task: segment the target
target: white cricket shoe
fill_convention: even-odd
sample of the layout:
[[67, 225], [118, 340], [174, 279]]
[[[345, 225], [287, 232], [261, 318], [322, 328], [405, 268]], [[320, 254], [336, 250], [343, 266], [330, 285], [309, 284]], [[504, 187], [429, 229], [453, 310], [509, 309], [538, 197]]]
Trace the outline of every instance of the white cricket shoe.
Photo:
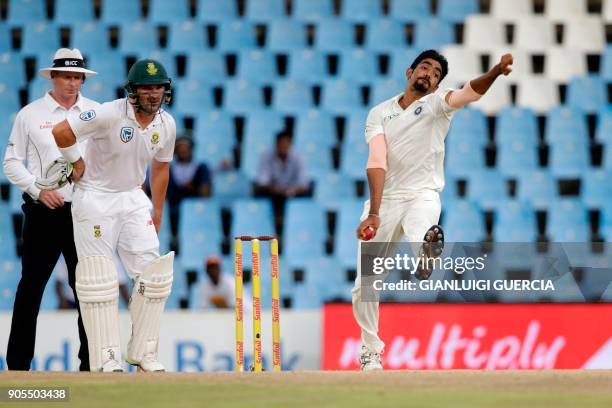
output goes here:
[[380, 353], [372, 352], [366, 347], [362, 345], [361, 353], [359, 358], [360, 366], [361, 371], [370, 371], [383, 370]]
[[117, 361], [113, 359], [109, 359], [103, 364], [101, 369], [99, 370], [102, 372], [124, 372], [124, 370], [121, 364]]
[[165, 372], [165, 368], [157, 359], [156, 353], [146, 353], [140, 362], [136, 362], [136, 361], [129, 358], [125, 360], [130, 364], [137, 367], [138, 371], [149, 372]]

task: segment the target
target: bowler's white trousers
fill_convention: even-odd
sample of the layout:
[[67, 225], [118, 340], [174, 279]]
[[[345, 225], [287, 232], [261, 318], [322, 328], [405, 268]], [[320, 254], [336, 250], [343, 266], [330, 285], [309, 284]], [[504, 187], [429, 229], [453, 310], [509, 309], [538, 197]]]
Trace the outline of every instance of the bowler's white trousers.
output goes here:
[[[439, 193], [432, 190], [424, 190], [400, 199], [383, 199], [380, 208], [380, 219], [381, 223], [376, 235], [370, 242], [379, 242], [406, 241], [412, 243], [421, 243], [427, 230], [433, 225], [438, 224], [441, 208]], [[352, 291], [352, 302], [354, 316], [361, 329], [362, 343], [371, 351], [381, 353], [385, 345], [378, 335], [379, 311], [379, 302], [361, 300], [361, 242], [358, 242], [357, 273], [354, 287]], [[370, 207], [369, 201], [366, 201], [361, 219], [362, 221], [368, 217]]]
[[72, 212], [75, 243], [79, 260], [88, 256], [103, 255], [112, 260], [116, 250], [128, 274], [133, 279], [140, 275], [145, 268], [159, 257], [159, 240], [151, 216], [152, 203], [141, 188], [125, 192], [112, 193], [81, 189], [77, 185], [73, 197]]

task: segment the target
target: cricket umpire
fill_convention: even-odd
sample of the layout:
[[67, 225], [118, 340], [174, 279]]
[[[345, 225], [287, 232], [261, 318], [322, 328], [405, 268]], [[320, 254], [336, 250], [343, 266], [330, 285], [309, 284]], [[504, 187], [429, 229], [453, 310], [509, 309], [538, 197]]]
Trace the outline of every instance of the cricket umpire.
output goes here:
[[[64, 120], [69, 113], [87, 111], [97, 107], [98, 103], [82, 96], [79, 91], [86, 77], [95, 76], [96, 72], [86, 69], [81, 52], [77, 49], [60, 48], [55, 54], [52, 67], [41, 69], [38, 73], [52, 82], [52, 90], [21, 109], [16, 116], [6, 150], [3, 165], [4, 172], [9, 181], [24, 192], [22, 209], [24, 214], [22, 271], [15, 299], [7, 351], [7, 365], [10, 370], [29, 370], [34, 354], [37, 319], [44, 290], [60, 254], [64, 255], [68, 267], [69, 283], [77, 299], [75, 288], [75, 272], [77, 256], [74, 242], [71, 211], [72, 190], [71, 185], [54, 180], [45, 172], [61, 155], [56, 145], [51, 131], [54, 125]], [[81, 371], [89, 371], [89, 356], [86, 336], [77, 302], [80, 345], [79, 355]]]

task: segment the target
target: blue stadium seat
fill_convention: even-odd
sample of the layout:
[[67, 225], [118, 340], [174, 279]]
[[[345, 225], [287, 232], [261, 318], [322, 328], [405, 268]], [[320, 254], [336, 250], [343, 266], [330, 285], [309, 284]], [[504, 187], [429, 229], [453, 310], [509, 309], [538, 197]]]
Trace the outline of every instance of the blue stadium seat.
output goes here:
[[590, 76], [586, 77], [577, 77], [572, 79], [568, 85], [567, 94], [567, 106], [574, 107], [580, 109], [588, 113], [595, 113], [603, 106], [608, 104], [607, 90], [604, 82], [601, 77], [595, 76]]
[[420, 54], [421, 50], [414, 48], [401, 48], [393, 50], [390, 54], [388, 77], [395, 79], [403, 83], [407, 82], [406, 72], [415, 59]]
[[233, 80], [231, 81], [226, 81], [225, 84], [223, 98], [223, 106], [226, 111], [237, 114], [244, 114], [250, 111], [264, 107], [263, 94], [262, 89], [257, 85], [245, 80]]
[[320, 205], [328, 210], [332, 210], [337, 211], [341, 205], [347, 198], [351, 198], [355, 196], [355, 183], [352, 178], [344, 174], [336, 172], [330, 172], [315, 181], [315, 190], [314, 195], [315, 199]]
[[218, 111], [210, 111], [198, 116], [198, 124], [196, 130], [194, 158], [209, 164], [213, 171], [221, 167], [225, 163], [233, 163], [233, 158], [234, 139], [233, 134], [233, 124], [229, 123], [229, 119], [223, 115]]
[[236, 19], [238, 15], [236, 7], [236, 2], [232, 1], [204, 0], [199, 0], [197, 3], [197, 12], [196, 17], [198, 21], [209, 23], [217, 23]]
[[361, 216], [363, 212], [364, 206], [363, 202], [359, 200], [349, 200], [345, 199], [340, 205], [337, 217], [336, 230], [334, 236], [334, 254], [341, 267], [346, 268], [355, 269], [357, 260], [357, 249], [358, 241], [355, 234]]
[[601, 110], [598, 116], [595, 138], [598, 142], [611, 146], [612, 144], [608, 142], [609, 135], [612, 135], [612, 110]]
[[248, 0], [246, 3], [246, 8], [245, 15], [250, 21], [269, 23], [278, 20], [282, 20], [285, 16], [285, 4], [284, 0]]
[[[601, 211], [600, 229], [599, 227], [600, 234], [604, 237], [607, 243], [608, 242], [612, 241], [612, 203], [608, 201]], [[610, 251], [609, 247], [607, 251]]]
[[142, 16], [141, 13], [140, 0], [104, 0], [101, 4], [101, 16], [100, 20], [105, 23], [113, 25], [120, 25], [122, 24], [141, 20]]
[[459, 147], [463, 143], [467, 142], [478, 147], [485, 147], [488, 141], [488, 134], [487, 121], [485, 116], [480, 110], [469, 108], [464, 108], [456, 112], [451, 123], [448, 135], [446, 139], [448, 149], [454, 149]]
[[69, 0], [55, 0], [55, 9], [53, 21], [59, 25], [64, 25], [82, 22], [94, 21], [95, 20], [93, 2], [90, 0], [83, 0], [79, 1]]
[[157, 29], [150, 23], [143, 21], [124, 23], [121, 26], [119, 40], [119, 50], [126, 55], [138, 55], [141, 53], [148, 53], [158, 48], [158, 44]]
[[330, 18], [333, 16], [333, 0], [295, 0], [293, 3], [292, 17], [298, 20], [313, 21], [317, 21]]
[[332, 53], [338, 53], [343, 50], [355, 47], [354, 36], [354, 29], [352, 24], [347, 21], [338, 19], [328, 19], [317, 22], [316, 26], [316, 31], [314, 44], [315, 48], [321, 51], [326, 51]]
[[237, 66], [238, 77], [258, 84], [270, 84], [278, 79], [275, 55], [266, 51], [254, 50], [242, 50], [239, 55]]
[[602, 60], [600, 74], [603, 79], [608, 82], [612, 82], [612, 45], [608, 45], [604, 51], [602, 56]]
[[296, 119], [294, 145], [297, 147], [305, 145], [308, 142], [314, 142], [326, 148], [332, 148], [336, 143], [335, 119], [328, 112], [311, 109], [307, 111], [302, 110]]
[[355, 110], [350, 112], [346, 117], [344, 132], [344, 143], [365, 143], [365, 125], [369, 110], [363, 110]]
[[493, 227], [493, 238], [495, 242], [535, 242], [537, 238], [537, 227], [535, 213], [529, 205], [515, 200], [506, 200], [496, 209]]
[[310, 87], [305, 84], [292, 80], [285, 81], [278, 81], [275, 85], [273, 95], [273, 107], [280, 112], [296, 115], [300, 113], [314, 105], [313, 93]]
[[323, 303], [323, 299], [320, 291], [316, 286], [306, 285], [298, 285], [293, 289], [292, 304], [292, 308], [299, 310], [314, 309], [318, 310], [322, 307]]
[[16, 88], [23, 87], [26, 83], [26, 73], [25, 69], [24, 58], [17, 53], [7, 52], [0, 54], [0, 77], [7, 87], [11, 84]]
[[327, 235], [327, 226], [325, 212], [316, 202], [311, 199], [292, 199], [287, 202], [286, 209], [286, 215], [284, 221], [284, 249], [283, 254], [285, 258], [290, 260], [292, 266], [304, 266], [309, 259], [315, 259], [324, 256], [325, 252], [325, 242]]
[[170, 26], [168, 36], [168, 48], [176, 53], [190, 54], [193, 51], [204, 50], [207, 46], [204, 27], [200, 23], [190, 20], [173, 22]]
[[12, 43], [11, 28], [6, 24], [0, 22], [0, 54], [11, 52], [13, 48]]
[[288, 63], [288, 77], [294, 80], [310, 84], [320, 84], [327, 78], [327, 59], [324, 54], [313, 50], [307, 49], [302, 50], [298, 49], [291, 53]]
[[0, 259], [13, 259], [17, 256], [16, 249], [16, 241], [10, 209], [10, 205], [5, 202], [1, 202], [0, 205], [0, 255]]
[[405, 87], [405, 83], [400, 82], [393, 78], [389, 79], [386, 79], [374, 82], [371, 88], [371, 92], [372, 96], [370, 98], [371, 105], [374, 106], [399, 94], [403, 92], [403, 88]]
[[377, 55], [363, 50], [364, 49], [353, 49], [353, 50], [342, 51], [339, 62], [339, 77], [345, 80], [364, 85], [369, 85], [369, 83], [377, 78], [379, 74]]
[[519, 175], [518, 186], [518, 199], [529, 203], [535, 208], [539, 210], [545, 209], [554, 201], [558, 199], [557, 184], [548, 171], [543, 170], [533, 171], [528, 169]]
[[306, 37], [306, 31], [304, 23], [287, 19], [272, 20], [268, 25], [266, 47], [271, 51], [287, 53], [305, 48], [307, 44]]
[[168, 74], [173, 81], [177, 81], [178, 77], [177, 65], [176, 56], [173, 50], [170, 49], [166, 50], [155, 50], [148, 53], [139, 54], [139, 58], [150, 58], [155, 60], [162, 64], [165, 68]]
[[[445, 164], [446, 170], [450, 175], [461, 178], [465, 178], [474, 172], [483, 170], [485, 167], [484, 151], [482, 147], [471, 143], [467, 139], [457, 138], [460, 140], [453, 143], [453, 148], [446, 148]], [[450, 139], [447, 136], [447, 141]]]
[[14, 215], [23, 213], [21, 207], [24, 202], [22, 196], [22, 192], [15, 184], [10, 184], [9, 191], [9, 201], [10, 213]]
[[575, 199], [554, 200], [549, 208], [547, 220], [547, 228], [548, 234], [553, 242], [588, 242], [590, 239], [590, 229], [586, 210], [581, 202]]
[[365, 171], [369, 150], [368, 146], [364, 141], [361, 143], [346, 143], [341, 146], [340, 169], [343, 173], [352, 177], [355, 179], [366, 179], [366, 171]]
[[[347, 275], [333, 257], [324, 257], [311, 258], [303, 265], [304, 275], [304, 280], [303, 284], [309, 287], [315, 287], [324, 300], [341, 295], [340, 291], [344, 291], [348, 285], [353, 283], [347, 281]], [[348, 290], [348, 297], [350, 297], [350, 290]], [[347, 296], [347, 293], [342, 294]]]
[[22, 32], [22, 38], [21, 49], [22, 55], [35, 55], [39, 53], [49, 53], [51, 49], [53, 52], [60, 47], [60, 33], [58, 28], [55, 24], [49, 23], [32, 22], [26, 24]]
[[224, 21], [219, 24], [217, 30], [217, 40], [216, 49], [221, 51], [230, 52], [238, 52], [239, 50], [246, 49], [255, 48], [256, 44], [255, 37], [255, 28], [250, 22], [239, 20], [233, 21]]
[[[44, 96], [45, 93], [49, 92], [52, 88], [52, 84], [50, 80], [41, 77], [37, 77], [28, 83], [28, 104], [35, 100]], [[19, 106], [19, 104], [15, 105], [15, 101], [10, 101], [8, 106]]]
[[589, 208], [601, 208], [612, 202], [612, 171], [599, 169], [590, 169], [582, 175], [582, 179], [581, 196], [585, 205]]
[[394, 49], [399, 49], [407, 47], [405, 28], [403, 24], [393, 19], [376, 19], [368, 22], [366, 26], [365, 47], [370, 50], [382, 52], [388, 52]]
[[[116, 85], [117, 86], [121, 86], [125, 80], [127, 73], [127, 67], [125, 58], [119, 51], [111, 51], [103, 53], [94, 53], [89, 50], [82, 50], [82, 52], [88, 51], [85, 56], [87, 67], [97, 72], [97, 78]], [[39, 61], [38, 65], [41, 67], [46, 66], [44, 61]]]
[[577, 142], [573, 141], [561, 141], [550, 146], [550, 157], [549, 166], [553, 175], [559, 178], [579, 178], [583, 171], [589, 167], [590, 163], [590, 158], [588, 146], [584, 141]]
[[187, 268], [200, 269], [206, 254], [217, 253], [221, 252], [220, 244], [223, 236], [220, 207], [216, 201], [211, 199], [195, 198], [189, 198], [182, 201], [180, 205], [181, 214], [178, 231], [180, 247], [180, 256], [182, 265]]
[[497, 152], [497, 166], [496, 166], [501, 173], [507, 176], [516, 177], [526, 171], [538, 169], [538, 153], [536, 145], [527, 143], [518, 137], [516, 141], [499, 144]]
[[485, 229], [484, 218], [477, 204], [471, 202], [466, 200], [456, 200], [449, 205], [448, 203], [443, 209], [444, 216], [442, 225], [446, 235], [445, 240], [449, 242], [480, 242], [485, 236]]
[[282, 116], [277, 112], [273, 110], [268, 110], [264, 111], [254, 111], [249, 114], [246, 123], [246, 129], [242, 149], [241, 169], [250, 181], [256, 178], [262, 154], [274, 148], [276, 134], [284, 128], [284, 121]]
[[497, 114], [496, 133], [495, 139], [497, 143], [502, 145], [507, 144], [511, 144], [518, 140], [530, 145], [537, 145], [538, 141], [538, 130], [537, 119], [533, 111], [527, 108], [513, 107], [505, 107]]
[[46, 0], [12, 0], [8, 2], [7, 21], [12, 25], [18, 26], [34, 22], [40, 22], [47, 20], [46, 5]]
[[455, 41], [454, 28], [452, 24], [441, 18], [429, 18], [425, 19], [419, 20], [416, 25], [413, 44], [416, 48], [425, 49], [438, 49], [446, 45], [453, 44]]
[[174, 99], [173, 110], [184, 115], [197, 116], [201, 110], [213, 108], [213, 93], [210, 87], [200, 81], [196, 80], [182, 79], [184, 80], [177, 81], [174, 87]]
[[187, 58], [186, 67], [186, 78], [194, 79], [212, 84], [222, 84], [226, 78], [226, 66], [224, 57], [221, 53], [210, 51], [200, 51], [196, 52], [191, 52]]
[[239, 199], [245, 199], [249, 198], [251, 191], [251, 184], [248, 178], [239, 171], [231, 170], [227, 170], [225, 171], [220, 171], [215, 173], [213, 180], [213, 192], [215, 199], [219, 202], [221, 206], [227, 206]]
[[242, 235], [275, 235], [272, 207], [269, 199], [249, 199], [245, 200], [238, 200], [233, 202], [231, 207], [232, 211], [231, 237]]
[[341, 16], [346, 20], [361, 23], [363, 23], [378, 19], [382, 16], [382, 11], [381, 2], [369, 0], [342, 0]]
[[345, 114], [354, 110], [363, 108], [362, 98], [360, 89], [356, 84], [343, 80], [328, 80], [324, 82], [324, 86], [322, 90], [322, 100], [321, 107], [333, 113]]
[[560, 142], [571, 141], [578, 143], [588, 143], [588, 134], [586, 118], [582, 110], [577, 108], [557, 107], [548, 113], [545, 134], [545, 138], [548, 143], [553, 145]]
[[294, 149], [299, 152], [303, 159], [305, 164], [306, 171], [310, 179], [319, 179], [323, 177], [333, 170], [332, 155], [330, 148], [314, 141], [306, 141], [294, 145]]
[[453, 23], [462, 23], [465, 19], [465, 18], [471, 14], [475, 14], [479, 12], [478, 0], [438, 0], [437, 11], [437, 16]]
[[103, 80], [96, 77], [87, 79], [87, 80], [82, 87], [82, 91], [87, 97], [92, 99], [101, 103], [111, 101], [117, 99], [117, 95], [115, 86]]
[[14, 305], [15, 293], [21, 276], [20, 269], [20, 261], [15, 257], [8, 259], [4, 259], [0, 267], [0, 310], [7, 311], [11, 311]]
[[416, 22], [421, 19], [431, 17], [430, 0], [391, 0], [391, 4], [389, 14], [395, 18], [402, 21]]
[[468, 190], [468, 196], [472, 201], [477, 202], [482, 209], [487, 210], [494, 210], [508, 199], [507, 194], [507, 184], [505, 178], [496, 170], [490, 170], [486, 170], [472, 173], [469, 178]]
[[149, 0], [149, 11], [148, 20], [153, 23], [158, 24], [168, 24], [174, 22], [178, 22], [186, 20], [190, 18], [189, 4], [189, 0], [177, 0], [170, 2], [166, 0]]
[[110, 37], [107, 25], [103, 23], [89, 22], [78, 22], [72, 25], [71, 34], [71, 47], [80, 49], [83, 54], [91, 50], [97, 53], [102, 52], [108, 52], [111, 50], [110, 43]]

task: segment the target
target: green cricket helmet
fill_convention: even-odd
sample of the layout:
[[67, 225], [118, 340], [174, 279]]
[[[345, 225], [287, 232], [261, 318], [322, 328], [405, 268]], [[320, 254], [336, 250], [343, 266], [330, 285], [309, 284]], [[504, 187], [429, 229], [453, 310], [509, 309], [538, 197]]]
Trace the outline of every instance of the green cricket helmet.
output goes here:
[[137, 98], [136, 87], [144, 85], [162, 85], [166, 88], [164, 94], [166, 99], [166, 103], [169, 103], [169, 99], [171, 95], [171, 80], [168, 76], [167, 71], [161, 63], [152, 59], [142, 59], [133, 64], [129, 71], [126, 83], [124, 87], [128, 94], [129, 98], [133, 99]]

